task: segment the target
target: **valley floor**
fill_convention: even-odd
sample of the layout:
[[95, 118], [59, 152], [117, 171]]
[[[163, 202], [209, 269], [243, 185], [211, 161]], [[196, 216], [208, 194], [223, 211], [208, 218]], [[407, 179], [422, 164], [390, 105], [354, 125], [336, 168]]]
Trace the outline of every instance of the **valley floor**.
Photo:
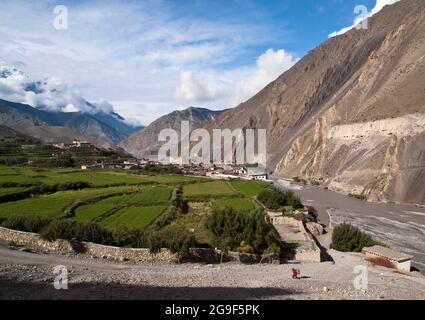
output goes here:
[[[151, 265], [138, 265], [127, 263], [119, 263], [96, 259], [85, 256], [69, 256], [49, 255], [13, 250], [2, 244], [0, 248], [0, 299], [162, 299], [278, 299], [411, 299], [425, 299], [425, 277], [416, 272], [409, 275], [403, 275], [382, 267], [375, 267], [365, 262], [359, 254], [341, 253], [329, 250], [334, 262], [316, 263], [305, 263], [298, 265], [250, 265], [232, 264], [211, 265], [191, 264], [171, 265], [167, 264]], [[69, 273], [69, 290], [54, 290], [53, 283], [56, 276], [52, 270], [57, 265], [67, 266]], [[354, 269], [358, 265], [368, 265], [368, 290], [356, 290], [353, 285]], [[292, 280], [292, 267], [301, 269], [302, 280]]]

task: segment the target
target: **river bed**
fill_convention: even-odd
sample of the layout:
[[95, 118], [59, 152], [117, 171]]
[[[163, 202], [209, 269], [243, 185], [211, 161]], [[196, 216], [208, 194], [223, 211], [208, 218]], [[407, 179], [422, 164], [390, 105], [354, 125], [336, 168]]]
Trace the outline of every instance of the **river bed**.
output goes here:
[[283, 189], [290, 189], [299, 194], [305, 204], [313, 206], [318, 210], [320, 223], [330, 227], [343, 222], [347, 222], [358, 227], [364, 231], [370, 234], [377, 239], [387, 244], [394, 249], [409, 254], [413, 256], [414, 266], [423, 272], [425, 271], [425, 208], [420, 206], [390, 203], [372, 203], [352, 198], [348, 196], [318, 187], [302, 186], [293, 183], [287, 180], [277, 178], [273, 178], [274, 185]]

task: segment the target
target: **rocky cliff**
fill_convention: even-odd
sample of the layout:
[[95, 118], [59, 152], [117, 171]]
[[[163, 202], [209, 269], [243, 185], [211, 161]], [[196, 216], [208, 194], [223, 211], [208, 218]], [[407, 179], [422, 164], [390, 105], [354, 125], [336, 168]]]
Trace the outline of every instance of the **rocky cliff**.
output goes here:
[[343, 35], [330, 39], [309, 53], [292, 68], [248, 101], [222, 115], [206, 128], [268, 128], [268, 163], [277, 175], [291, 178], [297, 176], [312, 180], [344, 193], [362, 194], [370, 200], [385, 200], [425, 204], [425, 0], [404, 0], [385, 8], [369, 20], [369, 28], [365, 30], [354, 29]]

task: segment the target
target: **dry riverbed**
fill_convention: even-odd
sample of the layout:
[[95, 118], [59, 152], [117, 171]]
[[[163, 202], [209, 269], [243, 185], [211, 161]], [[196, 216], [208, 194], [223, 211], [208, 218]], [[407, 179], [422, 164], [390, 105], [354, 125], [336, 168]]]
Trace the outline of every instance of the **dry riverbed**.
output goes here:
[[[13, 250], [2, 244], [0, 248], [0, 299], [184, 299], [425, 299], [425, 278], [419, 274], [403, 275], [382, 267], [375, 267], [364, 261], [359, 254], [346, 254], [329, 251], [335, 262], [315, 263], [304, 263], [294, 267], [301, 269], [302, 280], [292, 280], [291, 269], [295, 265], [249, 265], [233, 264], [211, 265], [193, 264], [171, 265], [167, 264], [151, 265], [139, 265], [95, 259], [85, 256], [68, 256], [50, 255]], [[57, 265], [65, 265], [69, 272], [69, 290], [55, 290], [53, 284], [55, 276], [52, 269]], [[368, 280], [369, 286], [367, 290], [356, 290], [353, 284], [355, 265], [368, 265]]]

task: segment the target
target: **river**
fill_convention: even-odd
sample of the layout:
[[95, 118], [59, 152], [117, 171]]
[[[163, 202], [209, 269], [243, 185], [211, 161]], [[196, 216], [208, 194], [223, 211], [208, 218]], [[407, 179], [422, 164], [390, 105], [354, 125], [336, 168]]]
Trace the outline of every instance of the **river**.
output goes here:
[[348, 196], [318, 187], [306, 186], [301, 186], [277, 177], [273, 177], [272, 179], [275, 186], [284, 189], [290, 189], [299, 194], [305, 204], [313, 206], [318, 210], [320, 223], [331, 227], [336, 224], [343, 222], [347, 222], [358, 227], [364, 231], [370, 234], [375, 238], [387, 244], [394, 249], [409, 254], [413, 256], [413, 265], [423, 273], [425, 270], [425, 208], [413, 205], [389, 203], [372, 203], [352, 198]]

